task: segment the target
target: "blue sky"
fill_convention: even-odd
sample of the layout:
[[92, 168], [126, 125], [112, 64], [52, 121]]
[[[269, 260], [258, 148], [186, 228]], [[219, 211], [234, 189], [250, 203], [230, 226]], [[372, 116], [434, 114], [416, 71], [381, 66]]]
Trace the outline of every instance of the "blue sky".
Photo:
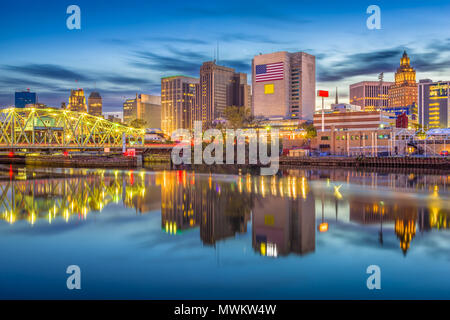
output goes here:
[[[334, 96], [335, 86], [339, 87], [341, 101], [348, 101], [348, 84], [363, 80], [376, 80], [378, 72], [385, 72], [385, 80], [392, 80], [403, 50], [407, 49], [419, 79], [450, 80], [450, 58], [450, 3], [442, 1], [335, 1], [331, 0], [303, 1], [266, 0], [254, 1], [219, 0], [173, 1], [88, 1], [76, 0], [72, 1], [3, 1], [0, 17], [0, 107], [14, 104], [14, 91], [29, 88], [37, 92], [40, 102], [57, 107], [63, 101], [67, 102], [71, 88], [82, 87], [89, 93], [96, 88], [104, 99], [104, 111], [120, 111], [125, 98], [132, 97], [136, 92], [159, 94], [160, 77], [175, 74], [197, 75], [202, 62], [212, 60], [218, 42], [220, 64], [235, 67], [237, 71], [250, 73], [251, 59], [255, 54], [279, 51], [303, 51], [316, 55], [317, 89], [329, 89]], [[66, 26], [66, 7], [76, 3], [81, 9], [81, 30], [68, 30]], [[381, 30], [370, 30], [366, 28], [367, 8], [371, 3], [381, 7]]]

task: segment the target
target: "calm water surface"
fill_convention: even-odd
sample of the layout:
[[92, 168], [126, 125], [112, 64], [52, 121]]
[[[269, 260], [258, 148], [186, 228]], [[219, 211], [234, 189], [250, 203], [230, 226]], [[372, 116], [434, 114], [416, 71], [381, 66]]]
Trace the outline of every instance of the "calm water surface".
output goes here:
[[[285, 170], [275, 177], [243, 175], [202, 174], [189, 171], [111, 171], [59, 169], [46, 174], [21, 167], [19, 171], [0, 180], [0, 298], [58, 298], [69, 299], [92, 298], [207, 299], [315, 299], [343, 298], [368, 299], [450, 298], [450, 197], [449, 190], [450, 176], [401, 173], [383, 173], [335, 170]], [[81, 290], [67, 290], [66, 285], [66, 267], [73, 264], [80, 266], [82, 275]], [[381, 269], [381, 290], [368, 290], [366, 267], [377, 264]], [[54, 173], [65, 173], [69, 175], [55, 177]]]

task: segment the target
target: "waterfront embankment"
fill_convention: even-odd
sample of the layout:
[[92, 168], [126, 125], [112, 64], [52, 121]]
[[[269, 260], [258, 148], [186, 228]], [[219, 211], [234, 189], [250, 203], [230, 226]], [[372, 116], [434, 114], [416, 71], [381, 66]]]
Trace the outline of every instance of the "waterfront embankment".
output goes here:
[[[133, 168], [157, 164], [166, 164], [171, 167], [179, 169], [181, 168], [190, 169], [201, 171], [221, 170], [221, 168], [228, 169], [233, 168], [237, 170], [242, 170], [246, 172], [256, 172], [260, 166], [252, 164], [216, 165], [217, 164], [209, 165], [204, 164], [198, 165], [180, 165], [176, 166], [172, 165], [170, 158], [170, 154], [139, 155], [132, 157], [119, 154], [95, 155], [80, 154], [76, 155], [44, 155], [15, 155], [12, 157], [5, 155], [0, 157], [0, 164], [10, 164], [36, 166], [53, 167], [94, 168]], [[450, 159], [447, 157], [336, 157], [332, 156], [324, 157], [291, 157], [283, 156], [279, 158], [279, 166], [300, 167], [308, 167], [349, 168], [406, 168], [427, 169], [450, 170]]]
[[91, 168], [128, 168], [137, 167], [142, 165], [142, 156], [130, 157], [118, 154], [116, 155], [81, 155], [71, 155], [67, 156], [61, 155], [39, 155], [35, 156], [21, 155], [14, 155], [13, 157], [7, 156], [0, 156], [0, 164], [12, 164], [36, 166], [55, 167]]
[[330, 167], [355, 168], [422, 168], [431, 169], [450, 170], [450, 160], [446, 157], [280, 157], [279, 165], [295, 166]]

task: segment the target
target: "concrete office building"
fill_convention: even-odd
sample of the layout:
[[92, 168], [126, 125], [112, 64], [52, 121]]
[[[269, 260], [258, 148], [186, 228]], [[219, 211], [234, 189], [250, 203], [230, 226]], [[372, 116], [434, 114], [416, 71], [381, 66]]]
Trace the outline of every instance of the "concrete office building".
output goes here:
[[250, 108], [249, 86], [247, 83], [247, 75], [243, 73], [236, 73], [233, 68], [217, 65], [215, 61], [204, 62], [200, 69], [199, 97], [199, 101], [196, 106], [197, 110], [193, 113], [193, 117], [192, 121], [201, 121], [205, 125], [210, 124], [216, 121], [224, 120], [224, 111], [227, 106], [237, 106]]
[[102, 115], [102, 98], [99, 93], [94, 91], [89, 95], [88, 102], [88, 113], [91, 115], [101, 117]]
[[139, 96], [140, 102], [138, 106], [137, 113], [138, 118], [144, 120], [146, 123], [146, 128], [154, 128], [161, 129], [161, 97], [154, 95], [140, 94]]
[[124, 123], [129, 125], [134, 120], [139, 119], [145, 121], [145, 128], [161, 128], [161, 97], [159, 96], [143, 94], [136, 94], [136, 97], [133, 99], [127, 99], [123, 105], [123, 119]]
[[252, 62], [252, 112], [256, 117], [273, 118], [281, 117], [295, 119], [312, 120], [315, 109], [316, 92], [315, 61], [315, 56], [302, 52], [291, 53], [285, 51], [266, 54], [262, 54], [255, 56]]
[[161, 77], [161, 128], [164, 133], [170, 136], [174, 130], [181, 129], [192, 129], [192, 118], [195, 117], [195, 107], [198, 100], [199, 79], [180, 75], [180, 76]]
[[432, 82], [432, 80], [427, 79], [425, 80], [420, 80], [418, 87], [418, 121], [420, 126], [426, 128], [450, 128], [450, 81], [444, 81]]
[[350, 104], [357, 105], [367, 111], [375, 111], [381, 109], [379, 108], [388, 107], [388, 96], [389, 88], [395, 83], [393, 82], [364, 81], [349, 85], [349, 98]]

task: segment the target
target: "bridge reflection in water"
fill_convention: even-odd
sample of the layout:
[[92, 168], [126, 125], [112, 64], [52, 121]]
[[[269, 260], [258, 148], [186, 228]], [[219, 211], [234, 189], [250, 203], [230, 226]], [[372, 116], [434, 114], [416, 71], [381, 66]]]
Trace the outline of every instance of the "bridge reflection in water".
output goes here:
[[[446, 176], [387, 174], [338, 170], [291, 170], [282, 172], [281, 176], [268, 177], [245, 175], [212, 175], [183, 171], [171, 171], [151, 172], [143, 171], [65, 170], [67, 176], [62, 178], [41, 178], [29, 169], [21, 169], [21, 174], [12, 179], [0, 181], [0, 210], [2, 219], [11, 224], [26, 220], [33, 225], [37, 223], [59, 223], [85, 220], [114, 204], [133, 209], [138, 214], [160, 211], [162, 233], [181, 236], [186, 231], [198, 228], [203, 245], [215, 246], [217, 242], [247, 231], [248, 224], [252, 222], [252, 248], [261, 255], [273, 257], [295, 254], [304, 255], [315, 251], [316, 238], [332, 230], [334, 225], [343, 223], [353, 226], [370, 225], [367, 230], [379, 229], [377, 241], [382, 247], [385, 233], [395, 232], [402, 252], [406, 254], [414, 240], [415, 233], [449, 228], [450, 218], [450, 200], [447, 188], [450, 178]], [[359, 232], [365, 232], [365, 228], [360, 228]]]

